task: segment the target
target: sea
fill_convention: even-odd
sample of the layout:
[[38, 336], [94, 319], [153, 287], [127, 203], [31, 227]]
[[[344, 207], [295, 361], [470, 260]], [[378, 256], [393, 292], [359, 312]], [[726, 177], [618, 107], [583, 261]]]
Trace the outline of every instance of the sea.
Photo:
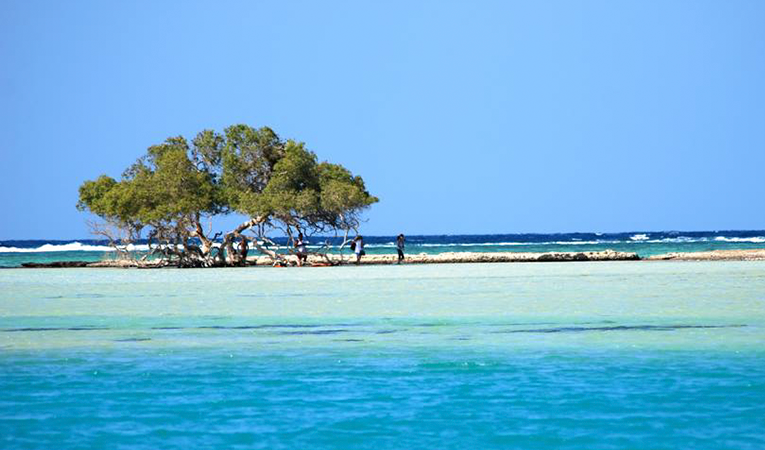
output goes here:
[[[406, 236], [406, 252], [413, 254], [433, 254], [447, 252], [572, 252], [599, 251], [608, 249], [626, 252], [636, 252], [642, 257], [673, 252], [694, 252], [714, 250], [745, 249], [765, 249], [765, 230], [745, 230], [741, 231], [684, 231], [605, 233], [508, 234], [478, 235], [418, 235]], [[47, 263], [57, 261], [97, 261], [116, 257], [114, 250], [105, 240], [82, 239], [64, 240], [0, 240], [0, 267], [17, 267], [26, 262]], [[364, 236], [365, 250], [368, 254], [396, 254], [396, 236]], [[311, 250], [316, 251], [334, 246], [334, 252], [340, 243], [339, 238], [315, 236], [307, 239]], [[148, 248], [146, 241], [139, 241], [128, 247], [135, 252], [145, 252]], [[274, 250], [284, 252], [287, 242], [285, 238], [274, 238], [278, 246]], [[346, 246], [345, 251], [351, 252]]]
[[[0, 270], [0, 449], [154, 449], [158, 448], [337, 449], [764, 449], [765, 445], [765, 261], [623, 261], [607, 262], [407, 265], [275, 268], [151, 269], [77, 268]], [[702, 236], [638, 233], [616, 235], [516, 235], [496, 237], [409, 236], [407, 251], [530, 249], [630, 249], [639, 253], [759, 247], [765, 232], [709, 232]], [[90, 252], [97, 256], [108, 252], [85, 240], [72, 249], [73, 242], [2, 242], [7, 254], [64, 259]], [[370, 251], [391, 252], [391, 237], [369, 239]]]

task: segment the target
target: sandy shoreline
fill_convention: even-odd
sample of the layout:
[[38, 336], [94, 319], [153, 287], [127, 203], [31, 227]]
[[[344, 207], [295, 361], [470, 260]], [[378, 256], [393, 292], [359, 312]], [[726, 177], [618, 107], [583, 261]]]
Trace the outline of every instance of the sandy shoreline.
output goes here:
[[[559, 252], [537, 253], [507, 252], [448, 252], [436, 254], [410, 254], [406, 256], [404, 264], [435, 264], [480, 263], [541, 262], [611, 261], [761, 261], [765, 260], [765, 249], [754, 249], [750, 250], [720, 250], [700, 252], [672, 253], [651, 256], [643, 258], [636, 253], [608, 250], [592, 252]], [[153, 262], [138, 263], [125, 260], [105, 260], [96, 262], [64, 261], [49, 263], [25, 263], [22, 267], [31, 268], [98, 267], [123, 268], [147, 268], [172, 267]], [[385, 265], [396, 264], [398, 256], [390, 254], [383, 255], [367, 255], [362, 258], [361, 265]], [[247, 266], [273, 266], [272, 260], [266, 256], [249, 257]], [[356, 258], [346, 253], [340, 263], [340, 255], [330, 255], [333, 264], [353, 264]], [[308, 265], [317, 266], [328, 265], [326, 260], [320, 256], [310, 255]], [[289, 257], [287, 261], [294, 262], [295, 257]]]
[[[525, 262], [576, 261], [614, 261], [637, 260], [641, 259], [636, 253], [618, 252], [610, 250], [592, 252], [550, 252], [546, 253], [516, 252], [447, 252], [435, 254], [428, 254], [424, 253], [407, 255], [404, 262], [410, 264], [474, 263]], [[387, 254], [385, 255], [366, 255], [362, 257], [361, 264], [396, 264], [398, 255]], [[351, 259], [346, 255], [345, 263], [351, 263], [355, 261], [355, 256]], [[321, 259], [317, 258], [308, 260], [321, 263]], [[258, 263], [262, 263], [260, 257]]]
[[719, 250], [699, 252], [678, 252], [651, 256], [643, 259], [646, 260], [663, 260], [686, 261], [758, 261], [765, 260], [765, 249], [749, 249], [745, 250]]
[[[428, 254], [424, 253], [407, 255], [404, 263], [409, 264], [479, 263], [518, 262], [582, 261], [611, 261], [640, 260], [639, 256], [635, 253], [618, 252], [609, 250], [594, 252], [560, 252], [538, 253], [496, 252], [448, 252], [436, 254]], [[355, 256], [350, 254], [340, 255], [328, 255], [331, 263], [321, 256], [315, 255], [309, 255], [307, 266], [355, 265]], [[362, 257], [360, 265], [387, 265], [396, 264], [398, 255], [390, 254], [382, 255], [366, 255]], [[136, 265], [128, 261], [102, 261], [85, 265], [87, 267], [135, 267]], [[248, 257], [248, 266], [273, 266], [273, 261], [267, 256]], [[292, 256], [287, 258], [288, 263], [292, 264], [296, 263], [296, 258]], [[156, 267], [152, 263], [142, 267]]]

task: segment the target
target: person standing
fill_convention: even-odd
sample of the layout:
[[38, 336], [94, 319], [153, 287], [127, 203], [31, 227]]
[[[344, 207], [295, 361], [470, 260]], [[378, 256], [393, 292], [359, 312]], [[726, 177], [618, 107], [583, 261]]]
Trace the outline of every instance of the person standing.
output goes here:
[[398, 252], [398, 259], [397, 264], [400, 264], [404, 259], [405, 238], [403, 234], [399, 234], [396, 240], [397, 254]]
[[297, 251], [297, 258], [298, 266], [301, 266], [306, 263], [308, 254], [307, 253], [306, 241], [305, 241], [302, 233], [299, 233], [298, 238], [295, 244]]
[[354, 246], [354, 251], [356, 255], [356, 265], [360, 264], [361, 257], [365, 255], [363, 237], [359, 235], [354, 238], [355, 248]]
[[246, 236], [245, 238], [243, 235], [239, 246], [240, 265], [245, 266], [247, 265], [248, 245]]

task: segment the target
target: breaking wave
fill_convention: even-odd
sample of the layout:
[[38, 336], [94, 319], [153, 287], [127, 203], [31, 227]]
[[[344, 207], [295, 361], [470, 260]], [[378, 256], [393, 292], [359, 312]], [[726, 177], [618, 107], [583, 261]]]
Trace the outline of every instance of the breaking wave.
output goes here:
[[715, 241], [722, 242], [733, 242], [738, 243], [742, 242], [749, 243], [765, 243], [765, 237], [748, 237], [744, 238], [740, 237], [729, 237], [719, 236], [714, 238]]
[[[30, 253], [53, 252], [69, 252], [73, 251], [96, 252], [108, 252], [115, 251], [114, 247], [103, 245], [89, 245], [78, 242], [72, 242], [74, 243], [60, 244], [45, 244], [39, 247], [33, 248], [4, 247], [0, 245], [0, 253]], [[144, 251], [148, 250], [148, 245], [128, 245], [125, 250], [134, 251]]]

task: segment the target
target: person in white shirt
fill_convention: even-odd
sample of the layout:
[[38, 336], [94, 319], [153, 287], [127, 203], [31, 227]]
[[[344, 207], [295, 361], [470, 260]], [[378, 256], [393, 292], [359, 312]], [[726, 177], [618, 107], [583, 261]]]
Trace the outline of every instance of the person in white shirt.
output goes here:
[[353, 242], [354, 246], [354, 251], [356, 255], [356, 262], [357, 266], [360, 263], [361, 257], [365, 255], [363, 237], [359, 235], [355, 237]]

